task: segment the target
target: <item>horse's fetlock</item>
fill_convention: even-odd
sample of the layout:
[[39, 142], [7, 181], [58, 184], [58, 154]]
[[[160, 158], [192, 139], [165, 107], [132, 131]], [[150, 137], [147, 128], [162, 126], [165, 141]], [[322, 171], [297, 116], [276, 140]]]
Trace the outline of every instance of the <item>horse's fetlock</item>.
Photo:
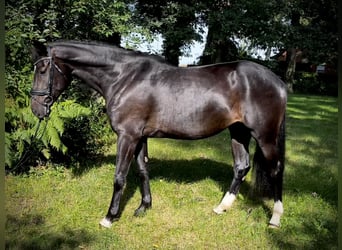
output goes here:
[[233, 176], [237, 179], [242, 180], [243, 178], [248, 172], [250, 168], [250, 166], [248, 165], [244, 165], [244, 167], [238, 166], [235, 167], [234, 170], [235, 168], [234, 175], [236, 176]]

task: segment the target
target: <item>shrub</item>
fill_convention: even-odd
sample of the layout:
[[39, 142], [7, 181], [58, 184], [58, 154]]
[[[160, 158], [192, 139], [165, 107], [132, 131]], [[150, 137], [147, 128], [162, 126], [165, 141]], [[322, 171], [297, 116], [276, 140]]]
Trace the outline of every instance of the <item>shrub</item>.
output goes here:
[[294, 91], [297, 93], [309, 94], [324, 95], [337, 95], [338, 91], [337, 90], [337, 81], [336, 77], [327, 75], [320, 75], [316, 73], [304, 72], [297, 72], [295, 76]]
[[[21, 108], [16, 105], [6, 105], [5, 118], [6, 129], [5, 134], [6, 141], [5, 142], [5, 162], [8, 170], [14, 170], [18, 171], [27, 170], [18, 165], [18, 163], [24, 156], [25, 151], [29, 151], [30, 155], [29, 164], [33, 164], [40, 157], [44, 157], [44, 159], [50, 159], [52, 150], [60, 152], [64, 154], [67, 153], [67, 147], [61, 139], [62, 136], [65, 131], [66, 124], [73, 123], [76, 117], [82, 117], [90, 115], [91, 111], [90, 108], [84, 107], [71, 100], [67, 100], [56, 104], [52, 107], [52, 111], [49, 119], [42, 121], [40, 125], [38, 119], [34, 116], [29, 107], [25, 107]], [[15, 103], [15, 100], [5, 99], [9, 102]]]
[[320, 91], [320, 85], [319, 81], [318, 81], [315, 73], [301, 72], [297, 72], [295, 76], [294, 89], [295, 92], [298, 93], [312, 93], [312, 94], [321, 92]]

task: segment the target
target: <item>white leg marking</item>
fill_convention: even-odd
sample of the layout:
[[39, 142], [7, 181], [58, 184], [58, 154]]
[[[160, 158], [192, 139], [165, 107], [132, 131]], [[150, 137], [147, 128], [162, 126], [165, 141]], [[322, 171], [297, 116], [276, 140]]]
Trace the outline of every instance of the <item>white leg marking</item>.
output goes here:
[[100, 222], [100, 225], [106, 228], [110, 228], [112, 226], [112, 222], [110, 222], [107, 218], [103, 218]]
[[148, 159], [149, 160], [147, 156], [144, 156], [144, 162], [147, 163], [148, 163]]
[[271, 219], [269, 223], [269, 226], [275, 228], [280, 227], [280, 219], [284, 211], [282, 202], [279, 199], [278, 201], [274, 203], [273, 214]]
[[228, 209], [231, 207], [236, 198], [236, 195], [231, 193], [227, 192], [219, 205], [215, 208], [212, 210], [217, 214], [222, 214]]

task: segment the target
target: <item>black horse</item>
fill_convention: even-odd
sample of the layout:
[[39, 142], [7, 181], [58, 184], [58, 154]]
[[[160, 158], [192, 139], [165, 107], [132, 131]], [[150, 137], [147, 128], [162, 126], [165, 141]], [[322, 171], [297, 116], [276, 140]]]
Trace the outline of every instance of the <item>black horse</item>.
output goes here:
[[227, 128], [230, 130], [234, 163], [234, 176], [230, 188], [214, 211], [219, 215], [230, 208], [250, 167], [248, 146], [252, 136], [257, 142], [254, 163], [257, 174], [257, 185], [270, 188], [274, 201], [273, 214], [269, 224], [275, 227], [280, 226], [280, 218], [283, 212], [282, 197], [285, 145], [285, 117], [287, 94], [285, 85], [278, 77], [265, 67], [249, 61], [241, 61], [204, 66], [185, 68], [171, 66], [158, 56], [153, 56], [104, 44], [75, 42], [55, 42], [46, 47], [42, 45], [36, 46], [33, 55], [35, 61], [34, 78], [31, 103], [33, 113], [41, 119], [49, 115], [51, 106], [71, 81], [73, 76], [81, 79], [105, 97], [106, 109], [113, 129], [118, 136], [116, 164], [113, 195], [107, 215], [99, 224], [108, 228], [120, 215], [119, 206], [130, 165], [134, 157], [137, 163], [142, 186], [141, 190], [142, 196], [141, 204], [135, 212], [138, 216], [152, 205], [147, 167], [147, 137], [183, 139], [199, 139], [209, 137]]

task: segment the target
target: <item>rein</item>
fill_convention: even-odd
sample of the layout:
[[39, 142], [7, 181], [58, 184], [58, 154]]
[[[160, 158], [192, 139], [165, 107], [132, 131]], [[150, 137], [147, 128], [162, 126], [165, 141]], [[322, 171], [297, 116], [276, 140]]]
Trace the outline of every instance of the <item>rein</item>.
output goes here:
[[39, 119], [39, 122], [34, 134], [31, 137], [31, 142], [28, 148], [24, 154], [23, 154], [18, 162], [15, 166], [15, 167], [5, 172], [14, 172], [19, 168], [23, 166], [23, 164], [27, 162], [27, 161], [33, 153], [33, 143], [36, 141], [40, 140], [43, 135], [44, 134], [47, 127], [48, 121], [47, 119], [41, 135], [38, 138], [38, 133], [39, 129], [41, 126], [42, 119]]

